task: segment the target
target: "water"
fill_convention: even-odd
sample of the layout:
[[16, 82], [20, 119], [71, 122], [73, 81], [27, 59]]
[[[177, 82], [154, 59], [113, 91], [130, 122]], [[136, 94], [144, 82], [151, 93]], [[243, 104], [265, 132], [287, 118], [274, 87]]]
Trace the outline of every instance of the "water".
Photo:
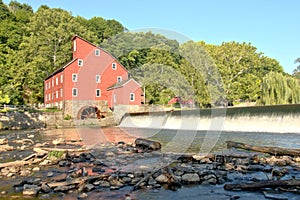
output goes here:
[[[60, 138], [71, 139], [82, 139], [83, 144], [87, 143], [90, 145], [101, 143], [122, 141], [133, 142], [136, 137], [143, 137], [157, 140], [162, 143], [164, 148], [172, 143], [172, 152], [189, 152], [198, 153], [206, 138], [215, 139], [214, 134], [217, 134], [213, 131], [199, 131], [177, 130], [148, 129], [136, 128], [123, 128], [119, 127], [99, 128], [78, 128], [68, 129], [56, 129], [43, 132], [21, 131], [16, 132], [12, 131], [0, 133], [0, 137], [8, 137], [12, 140], [17, 139], [23, 139], [30, 135], [35, 135], [32, 139], [36, 142], [50, 142], [54, 139]], [[264, 199], [262, 193], [258, 192], [231, 192], [223, 190], [222, 185], [217, 186], [213, 186], [191, 185], [193, 186], [184, 187], [176, 191], [160, 189], [156, 190], [142, 190], [136, 191], [130, 194], [133, 199], [171, 199], [175, 200], [186, 199], [229, 199], [230, 196], [237, 195], [241, 197], [240, 199]], [[287, 134], [269, 133], [237, 132], [221, 132], [221, 134], [217, 133], [218, 138], [211, 142], [216, 144], [205, 150], [214, 152], [227, 151], [225, 141], [230, 140], [240, 142], [245, 142], [249, 144], [258, 145], [275, 146], [291, 148], [300, 148], [300, 134], [291, 133]], [[124, 188], [119, 191], [106, 191], [98, 192], [94, 191], [89, 193], [89, 199], [110, 199], [115, 200], [124, 199], [124, 195], [129, 193], [130, 188]], [[3, 190], [13, 192], [11, 186], [15, 180], [3, 180], [0, 180], [0, 191]], [[32, 152], [13, 151], [15, 152], [7, 152], [2, 155], [19, 155], [20, 153], [29, 154]], [[70, 199], [77, 199], [77, 194], [66, 194], [65, 198]], [[288, 194], [289, 199], [296, 199], [300, 196]], [[184, 139], [183, 137], [191, 139], [186, 141], [173, 139], [178, 138]], [[45, 172], [41, 172], [40, 177], [45, 176]], [[186, 143], [191, 141], [190, 146]], [[18, 196], [19, 194], [12, 194]]]
[[124, 116], [120, 124], [120, 127], [151, 128], [158, 129], [187, 130], [193, 131], [198, 130], [207, 130], [220, 132], [223, 131], [248, 132], [259, 132], [266, 133], [264, 132], [277, 133], [300, 133], [300, 105], [282, 105], [278, 106], [251, 107], [241, 108], [237, 107], [231, 108], [222, 108], [198, 110], [187, 110], [167, 112], [146, 113], [132, 114], [128, 114]]
[[[203, 145], [206, 145], [208, 149], [205, 151], [215, 152], [220, 152], [226, 150], [226, 141], [232, 141], [245, 143], [253, 145], [266, 146], [271, 146], [287, 148], [300, 148], [300, 134], [290, 133], [283, 134], [279, 133], [272, 133], [250, 132], [224, 132], [217, 133], [213, 131], [200, 131], [176, 130], [172, 130], [144, 129], [126, 128], [122, 128], [121, 130], [130, 134], [134, 137], [142, 137], [151, 139], [159, 141], [162, 143], [163, 147], [167, 145], [172, 142], [174, 143], [173, 149], [170, 151], [177, 152], [181, 145], [185, 145], [187, 153], [199, 153], [199, 151]], [[187, 141], [183, 140], [175, 140], [176, 137], [180, 137], [191, 138]], [[215, 146], [207, 146], [207, 141], [214, 145]], [[205, 140], [206, 144], [203, 144]], [[201, 152], [206, 153], [208, 152]]]

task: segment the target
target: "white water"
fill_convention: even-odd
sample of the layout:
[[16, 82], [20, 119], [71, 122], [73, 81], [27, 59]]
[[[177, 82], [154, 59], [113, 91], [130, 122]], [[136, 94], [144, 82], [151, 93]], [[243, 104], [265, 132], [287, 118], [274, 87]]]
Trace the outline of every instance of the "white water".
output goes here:
[[129, 116], [131, 115], [125, 115], [120, 123], [120, 127], [148, 128], [155, 129], [187, 130], [222, 131], [249, 132], [261, 132], [284, 133], [300, 133], [300, 114], [296, 113], [287, 113], [275, 114], [277, 113], [252, 114], [246, 113], [226, 116], [225, 112], [220, 114], [202, 115], [194, 111], [186, 111], [182, 112], [174, 112], [157, 114], [150, 114], [152, 113]]

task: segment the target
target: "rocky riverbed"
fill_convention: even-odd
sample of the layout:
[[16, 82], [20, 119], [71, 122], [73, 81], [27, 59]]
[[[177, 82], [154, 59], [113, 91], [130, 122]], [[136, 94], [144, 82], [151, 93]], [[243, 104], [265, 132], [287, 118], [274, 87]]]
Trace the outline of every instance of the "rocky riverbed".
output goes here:
[[[52, 199], [66, 197], [70, 199], [93, 199], [101, 197], [103, 199], [140, 199], [135, 191], [146, 191], [150, 192], [164, 190], [174, 191], [191, 186], [196, 187], [200, 185], [219, 192], [220, 199], [243, 199], [243, 192], [218, 191], [230, 184], [251, 183], [276, 180], [300, 180], [299, 165], [300, 157], [282, 156], [273, 156], [261, 153], [231, 150], [220, 153], [198, 155], [186, 154], [162, 153], [159, 148], [148, 148], [146, 143], [129, 143], [121, 141], [113, 143], [106, 143], [100, 144], [90, 149], [84, 147], [80, 140], [65, 140], [61, 138], [43, 143], [34, 132], [27, 132], [21, 140], [17, 134], [0, 135], [0, 155], [1, 159], [0, 170], [0, 199], [21, 198], [48, 198]], [[269, 188], [265, 187], [258, 189], [258, 194], [265, 198], [280, 199], [299, 199], [299, 186], [292, 185], [287, 187], [283, 186]]]

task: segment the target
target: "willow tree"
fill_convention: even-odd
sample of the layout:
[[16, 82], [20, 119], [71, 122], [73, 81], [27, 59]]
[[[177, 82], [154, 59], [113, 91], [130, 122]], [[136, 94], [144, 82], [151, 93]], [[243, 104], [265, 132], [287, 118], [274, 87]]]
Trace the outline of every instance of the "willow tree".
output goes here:
[[263, 105], [289, 104], [291, 104], [300, 103], [300, 88], [298, 82], [295, 78], [283, 75], [282, 73], [272, 72], [268, 73], [263, 79], [262, 84], [261, 101], [260, 103]]

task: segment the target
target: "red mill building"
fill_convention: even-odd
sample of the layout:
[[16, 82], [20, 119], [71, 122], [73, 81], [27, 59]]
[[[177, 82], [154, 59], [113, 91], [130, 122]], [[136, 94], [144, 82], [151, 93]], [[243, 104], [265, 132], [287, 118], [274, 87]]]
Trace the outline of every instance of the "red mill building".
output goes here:
[[70, 115], [75, 118], [80, 119], [87, 117], [89, 117], [83, 113], [92, 114], [94, 110], [96, 112], [106, 112], [109, 108], [113, 109], [117, 105], [141, 105], [142, 95], [141, 85], [134, 80], [128, 78], [128, 71], [109, 53], [93, 44], [78, 36], [74, 36], [72, 39], [73, 45], [73, 59], [67, 64], [53, 73], [44, 80], [44, 102], [47, 107], [57, 106], [58, 108], [63, 110], [65, 115]]

